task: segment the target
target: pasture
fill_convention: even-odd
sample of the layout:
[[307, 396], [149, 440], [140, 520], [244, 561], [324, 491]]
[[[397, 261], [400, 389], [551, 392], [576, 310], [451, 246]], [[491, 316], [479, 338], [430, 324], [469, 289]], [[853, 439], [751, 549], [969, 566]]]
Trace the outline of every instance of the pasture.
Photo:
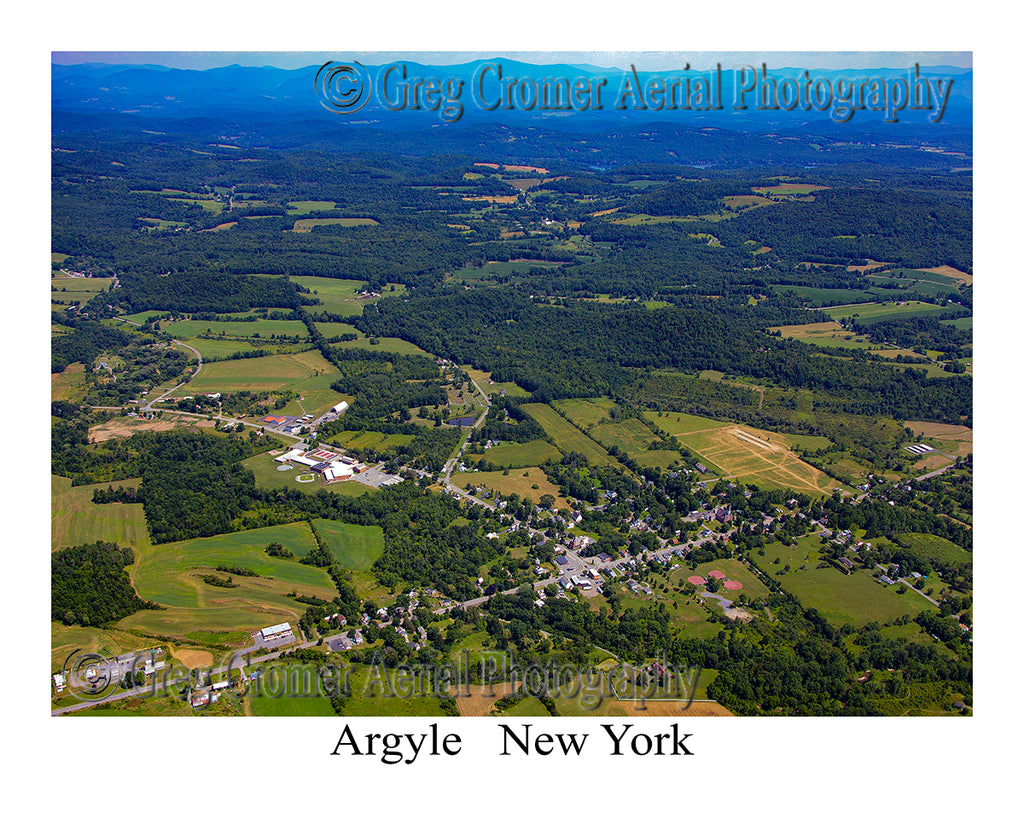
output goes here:
[[51, 551], [68, 546], [76, 546], [100, 540], [138, 549], [150, 546], [150, 539], [142, 505], [121, 503], [97, 504], [92, 503], [93, 492], [97, 488], [105, 489], [109, 486], [138, 486], [139, 479], [124, 480], [110, 483], [72, 487], [70, 478], [51, 476]]
[[[337, 592], [325, 570], [300, 564], [297, 559], [273, 558], [264, 552], [269, 543], [279, 542], [300, 558], [316, 546], [308, 523], [301, 522], [140, 548], [136, 563], [128, 568], [133, 584], [142, 598], [164, 605], [162, 610], [137, 612], [121, 621], [120, 627], [173, 636], [202, 644], [239, 644], [248, 640], [246, 633], [276, 622], [289, 621], [294, 624], [306, 607], [287, 596], [291, 592], [329, 599]], [[382, 537], [376, 527], [343, 526], [323, 520], [324, 529], [318, 529], [333, 552], [347, 562], [361, 566], [374, 554]], [[201, 575], [210, 574], [221, 564], [257, 571], [257, 577], [229, 576], [237, 586], [229, 589], [204, 584]]]
[[76, 650], [88, 653], [99, 653], [104, 652], [115, 656], [129, 651], [154, 647], [155, 641], [151, 638], [140, 636], [116, 629], [91, 627], [76, 625], [67, 626], [57, 621], [51, 621], [51, 673], [56, 673], [60, 671], [66, 659]]
[[373, 564], [384, 550], [383, 530], [377, 526], [364, 526], [323, 519], [316, 519], [312, 522], [341, 567], [354, 571], [369, 571]]
[[584, 455], [592, 465], [603, 465], [614, 466], [618, 463], [599, 445], [566, 420], [551, 407], [545, 404], [526, 404], [521, 407], [541, 425], [559, 450], [567, 454], [574, 451]]
[[[872, 621], [887, 622], [906, 614], [912, 619], [921, 611], [936, 610], [924, 598], [909, 589], [901, 596], [893, 586], [884, 586], [862, 570], [848, 575], [820, 562], [820, 538], [815, 535], [807, 535], [797, 541], [796, 548], [773, 542], [766, 545], [764, 558], [755, 551], [748, 556], [762, 571], [773, 576], [806, 607], [815, 608], [835, 625], [849, 623], [855, 627], [860, 627]], [[782, 571], [787, 564], [790, 571]]]

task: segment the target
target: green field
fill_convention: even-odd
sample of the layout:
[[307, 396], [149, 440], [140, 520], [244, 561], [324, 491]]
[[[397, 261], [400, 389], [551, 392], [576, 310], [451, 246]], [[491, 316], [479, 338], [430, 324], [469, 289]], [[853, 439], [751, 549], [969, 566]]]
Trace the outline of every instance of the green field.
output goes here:
[[964, 565], [972, 563], [973, 558], [972, 554], [954, 543], [939, 536], [923, 533], [899, 534], [898, 540], [907, 546], [915, 555], [927, 559], [933, 559], [946, 563], [960, 564]]
[[945, 308], [939, 305], [915, 301], [909, 301], [901, 303], [877, 303], [825, 308], [822, 312], [827, 313], [832, 319], [845, 319], [856, 318], [859, 324], [869, 324], [899, 318], [906, 318], [929, 315], [940, 316], [946, 313], [958, 311], [962, 308]]
[[368, 571], [384, 549], [383, 529], [376, 526], [364, 526], [323, 519], [315, 519], [314, 525], [328, 546], [340, 566], [355, 571]]
[[617, 462], [600, 446], [567, 421], [551, 407], [545, 404], [525, 404], [521, 408], [541, 424], [559, 450], [566, 454], [574, 451], [584, 455], [592, 465], [601, 465], [616, 466]]
[[[330, 600], [337, 591], [325, 570], [300, 564], [297, 560], [316, 546], [308, 523], [301, 522], [157, 545], [138, 550], [138, 559], [128, 570], [134, 586], [142, 598], [159, 604], [165, 608], [137, 612], [119, 622], [120, 629], [137, 630], [153, 635], [167, 635], [202, 645], [246, 643], [248, 632], [280, 621], [296, 622], [306, 606], [287, 596], [293, 592]], [[382, 533], [375, 527], [344, 526], [331, 521], [320, 521], [319, 530], [334, 554], [347, 565], [363, 566], [382, 549]], [[202, 574], [227, 575], [213, 571], [219, 564], [255, 570], [257, 577], [230, 576], [237, 586], [229, 589], [203, 583]], [[273, 558], [264, 551], [271, 542], [281, 543], [296, 555], [296, 559]]]
[[380, 223], [371, 218], [354, 217], [356, 218], [344, 217], [336, 218], [304, 218], [296, 220], [291, 232], [300, 233], [310, 233], [315, 227], [322, 226], [338, 225], [346, 227], [354, 227], [374, 225], [378, 225]]
[[300, 558], [316, 547], [308, 523], [301, 522], [156, 545], [139, 550], [139, 557], [130, 570], [135, 588], [144, 599], [170, 606], [197, 607], [214, 600], [229, 599], [245, 594], [241, 589], [225, 589], [204, 584], [196, 575], [209, 572], [220, 564], [250, 569], [258, 573], [258, 577], [232, 577], [237, 583], [266, 587], [265, 580], [270, 579], [299, 588], [315, 590], [321, 596], [333, 594], [334, 587], [324, 570], [301, 564], [296, 560], [271, 557], [264, 552], [271, 542], [279, 542]]
[[[631, 457], [635, 459], [648, 452], [648, 445], [662, 439], [651, 431], [643, 422], [636, 418], [629, 418], [621, 422], [601, 424], [594, 429], [592, 434], [603, 445], [609, 448], [614, 445]], [[678, 453], [671, 453], [674, 458], [678, 457]]]
[[93, 298], [96, 294], [108, 289], [114, 281], [110, 278], [98, 278], [74, 277], [64, 274], [56, 273], [51, 276], [51, 298], [64, 303], [60, 304], [52, 304], [50, 309], [64, 311], [69, 305], [81, 305]]
[[[821, 541], [817, 535], [808, 535], [798, 540], [796, 548], [774, 542], [766, 546], [764, 558], [755, 551], [748, 556], [761, 570], [774, 577], [807, 608], [815, 608], [837, 626], [847, 622], [857, 628], [873, 621], [884, 623], [906, 614], [912, 619], [921, 611], [936, 609], [923, 598], [909, 589], [900, 596], [895, 586], [883, 586], [862, 570], [848, 576], [830, 566], [819, 567]], [[780, 572], [785, 565], [791, 566], [789, 572]]]
[[541, 464], [548, 460], [558, 460], [561, 456], [557, 449], [545, 441], [541, 440], [535, 440], [524, 444], [504, 443], [486, 450], [482, 457], [489, 462], [504, 467], [518, 467], [533, 466]]
[[411, 342], [396, 338], [385, 337], [381, 338], [368, 338], [364, 337], [349, 341], [332, 343], [332, 348], [342, 350], [351, 348], [406, 355], [414, 355], [429, 356], [431, 355]]
[[91, 500], [95, 489], [111, 486], [138, 486], [139, 479], [73, 487], [69, 478], [51, 476], [51, 550], [67, 546], [76, 546], [100, 540], [138, 549], [149, 546], [150, 539], [143, 511], [142, 504], [125, 504], [121, 503], [95, 504]]
[[644, 412], [646, 418], [654, 423], [657, 427], [670, 436], [676, 436], [692, 432], [714, 429], [729, 426], [730, 422], [716, 420], [690, 414], [670, 412], [660, 413], [652, 411]]
[[287, 202], [287, 210], [293, 214], [306, 214], [312, 212], [331, 210], [336, 207], [336, 203], [332, 201], [312, 200], [303, 200]]
[[[367, 283], [361, 280], [340, 279], [306, 276], [298, 276], [289, 278], [294, 283], [311, 291], [310, 295], [320, 300], [321, 304], [311, 308], [312, 312], [324, 311], [344, 316], [361, 315], [366, 300], [355, 299], [355, 294], [363, 290]], [[350, 331], [345, 328], [342, 332]]]
[[594, 398], [592, 399], [566, 399], [553, 402], [553, 406], [573, 424], [581, 429], [586, 430], [591, 426], [611, 421], [611, 409], [617, 405], [609, 398]]
[[297, 415], [322, 412], [341, 400], [342, 396], [330, 389], [330, 385], [337, 377], [337, 369], [323, 358], [319, 351], [313, 350], [295, 354], [274, 355], [257, 358], [214, 362], [203, 366], [201, 372], [189, 382], [189, 389], [194, 393], [231, 393], [246, 390], [257, 392], [293, 390], [304, 397], [302, 412], [290, 412], [288, 407], [282, 408], [281, 413]]
[[199, 351], [205, 361], [209, 359], [226, 358], [238, 352], [247, 352], [257, 349], [250, 342], [243, 340], [193, 338], [187, 342], [192, 347]]
[[[219, 336], [247, 338], [256, 337], [266, 339], [276, 336], [298, 337], [304, 340], [308, 335], [308, 330], [303, 322], [295, 320], [283, 320], [258, 318], [253, 321], [232, 321], [190, 320], [162, 323], [160, 328], [176, 338], [188, 340], [204, 334]], [[240, 317], [247, 314], [235, 314]]]
[[388, 434], [372, 431], [346, 430], [328, 439], [328, 443], [336, 444], [347, 449], [373, 449], [380, 454], [394, 447], [408, 443], [414, 439], [415, 435], [405, 434]]

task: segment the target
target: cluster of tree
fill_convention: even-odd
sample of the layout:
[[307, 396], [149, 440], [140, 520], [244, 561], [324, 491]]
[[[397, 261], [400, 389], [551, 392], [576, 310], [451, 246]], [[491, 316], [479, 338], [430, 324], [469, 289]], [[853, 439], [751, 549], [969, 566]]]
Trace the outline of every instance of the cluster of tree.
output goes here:
[[136, 341], [137, 336], [122, 330], [105, 326], [98, 321], [86, 318], [73, 318], [58, 313], [53, 316], [52, 322], [70, 328], [70, 332], [62, 332], [54, 335], [51, 341], [51, 373], [63, 372], [70, 363], [80, 362], [90, 368], [97, 355], [104, 350], [115, 350]]
[[323, 539], [313, 523], [312, 519], [308, 519], [308, 523], [316, 545], [308, 554], [301, 558], [299, 562], [308, 565], [324, 568], [330, 566], [336, 562], [335, 558], [329, 547]]
[[99, 541], [90, 544], [61, 549], [51, 556], [51, 618], [69, 625], [99, 626], [117, 621], [139, 610], [161, 608], [155, 604], [142, 600], [132, 587], [125, 568], [134, 562], [134, 553], [130, 547], [120, 547], [116, 544]]

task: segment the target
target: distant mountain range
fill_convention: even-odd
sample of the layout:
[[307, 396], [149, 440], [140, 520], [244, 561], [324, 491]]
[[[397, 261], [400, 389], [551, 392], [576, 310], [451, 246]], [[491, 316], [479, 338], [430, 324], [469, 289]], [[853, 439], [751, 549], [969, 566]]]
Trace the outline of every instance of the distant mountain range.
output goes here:
[[[591, 130], [621, 124], [657, 122], [688, 126], [711, 126], [760, 131], [831, 122], [829, 105], [820, 110], [758, 111], [753, 108], [757, 92], [747, 92], [748, 110], [734, 110], [736, 76], [731, 65], [720, 71], [628, 71], [584, 65], [536, 65], [496, 57], [457, 65], [433, 66], [412, 62], [392, 63], [388, 93], [394, 107], [400, 107], [404, 85], [406, 104], [402, 110], [387, 110], [378, 88], [386, 65], [362, 67], [375, 87], [357, 113], [339, 114], [330, 109], [332, 100], [323, 101], [315, 82], [320, 65], [296, 69], [232, 66], [202, 70], [182, 70], [157, 65], [53, 64], [51, 68], [52, 110], [56, 112], [131, 114], [151, 118], [184, 118], [209, 117], [234, 121], [265, 121], [268, 117], [333, 121], [337, 125], [400, 130], [491, 122], [570, 130]], [[973, 70], [946, 66], [920, 67], [921, 79], [952, 81], [941, 125], [969, 126], [972, 120]], [[544, 110], [530, 104], [532, 88], [543, 87], [542, 80], [564, 79], [591, 93], [600, 86], [601, 110]], [[652, 78], [655, 88], [676, 82], [681, 89], [689, 76], [692, 89], [704, 82], [697, 101], [715, 98], [722, 110], [654, 110], [659, 95], [650, 93]], [[811, 81], [820, 80], [819, 102], [838, 80], [905, 79], [914, 66], [892, 68], [809, 71]], [[803, 79], [805, 70], [767, 65], [769, 78], [780, 84], [790, 77], [790, 92]], [[884, 111], [856, 110], [849, 123], [862, 126], [885, 119]], [[899, 122], [927, 123], [930, 111], [899, 111]], [[418, 78], [420, 110], [411, 106]], [[439, 81], [431, 94], [424, 94], [431, 79]], [[482, 73], [484, 98], [476, 98]], [[461, 82], [458, 99], [450, 92]], [[498, 81], [497, 66], [502, 68], [502, 81]], [[404, 82], [399, 66], [405, 66]]]

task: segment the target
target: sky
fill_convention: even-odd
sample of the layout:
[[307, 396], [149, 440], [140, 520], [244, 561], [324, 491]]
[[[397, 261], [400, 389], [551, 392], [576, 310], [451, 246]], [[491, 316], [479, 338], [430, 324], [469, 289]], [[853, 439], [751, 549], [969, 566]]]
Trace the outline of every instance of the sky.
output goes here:
[[771, 66], [816, 69], [907, 68], [916, 63], [926, 66], [950, 66], [968, 69], [973, 65], [973, 52], [919, 51], [783, 51], [767, 49], [763, 51], [522, 51], [498, 49], [487, 51], [348, 51], [339, 50], [332, 52], [253, 51], [73, 51], [52, 53], [52, 62], [59, 64], [99, 63], [122, 64], [152, 64], [184, 69], [205, 69], [236, 64], [244, 66], [270, 66], [288, 69], [301, 68], [337, 59], [354, 60], [370, 65], [379, 65], [407, 60], [430, 65], [455, 65], [481, 59], [499, 57], [537, 64], [586, 64], [598, 67], [628, 70], [631, 64], [648, 71], [677, 69], [687, 61], [697, 70], [719, 63], [726, 67], [736, 64], [757, 64], [767, 61]]

